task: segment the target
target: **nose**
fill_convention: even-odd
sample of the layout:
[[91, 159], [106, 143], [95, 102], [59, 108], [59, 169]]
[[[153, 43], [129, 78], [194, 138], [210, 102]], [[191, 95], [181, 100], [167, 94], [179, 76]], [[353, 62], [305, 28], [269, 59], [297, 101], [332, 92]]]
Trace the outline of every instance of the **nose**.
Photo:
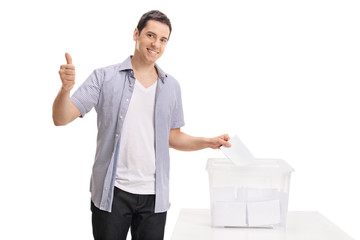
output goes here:
[[154, 47], [155, 49], [159, 49], [160, 47], [160, 40], [156, 39], [154, 39], [151, 44], [153, 48]]

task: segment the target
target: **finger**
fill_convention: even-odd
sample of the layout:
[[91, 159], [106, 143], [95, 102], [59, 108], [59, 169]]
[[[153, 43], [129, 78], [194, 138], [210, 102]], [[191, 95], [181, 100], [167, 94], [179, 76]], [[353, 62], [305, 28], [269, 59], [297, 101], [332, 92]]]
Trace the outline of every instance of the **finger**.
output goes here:
[[75, 81], [75, 76], [73, 75], [67, 75], [61, 72], [59, 72], [60, 78], [65, 81]]
[[65, 65], [61, 65], [60, 68], [61, 69], [71, 69], [75, 70], [75, 66], [71, 64], [63, 64]]
[[231, 144], [227, 141], [221, 140], [221, 144], [226, 147], [231, 147]]
[[75, 75], [75, 70], [67, 69], [63, 69], [61, 70], [64, 74], [69, 75]]
[[228, 134], [224, 134], [217, 137], [221, 139], [222, 139], [226, 141], [227, 141], [231, 139]]
[[65, 57], [66, 57], [67, 64], [72, 64], [72, 58], [69, 53], [65, 53]]
[[74, 70], [66, 69], [60, 69], [59, 72], [60, 73], [64, 75], [71, 75], [75, 76], [75, 71]]
[[63, 81], [68, 82], [75, 82], [75, 79], [73, 78], [71, 78], [64, 76], [62, 78]]
[[228, 134], [224, 134], [224, 138], [226, 141], [230, 140], [230, 138]]

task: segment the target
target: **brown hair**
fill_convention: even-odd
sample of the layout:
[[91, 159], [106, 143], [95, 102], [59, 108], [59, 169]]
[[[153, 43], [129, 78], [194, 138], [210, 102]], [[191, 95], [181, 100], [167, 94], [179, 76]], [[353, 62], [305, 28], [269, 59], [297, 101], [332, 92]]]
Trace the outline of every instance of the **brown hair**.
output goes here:
[[165, 24], [169, 27], [170, 32], [169, 36], [169, 38], [172, 30], [171, 23], [168, 17], [163, 13], [157, 10], [152, 10], [144, 14], [143, 15], [140, 19], [138, 23], [137, 28], [139, 32], [139, 36], [142, 30], [146, 25], [149, 20], [153, 20], [158, 21]]

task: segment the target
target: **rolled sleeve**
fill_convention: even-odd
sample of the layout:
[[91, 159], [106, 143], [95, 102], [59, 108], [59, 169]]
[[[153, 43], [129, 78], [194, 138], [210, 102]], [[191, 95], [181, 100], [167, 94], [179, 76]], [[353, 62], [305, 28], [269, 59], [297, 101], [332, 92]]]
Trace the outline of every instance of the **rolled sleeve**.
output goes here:
[[71, 102], [78, 108], [80, 112], [82, 117], [92, 109], [98, 102], [101, 91], [101, 89], [103, 77], [100, 69], [98, 69], [93, 71], [93, 72], [87, 79], [74, 93], [71, 98]]

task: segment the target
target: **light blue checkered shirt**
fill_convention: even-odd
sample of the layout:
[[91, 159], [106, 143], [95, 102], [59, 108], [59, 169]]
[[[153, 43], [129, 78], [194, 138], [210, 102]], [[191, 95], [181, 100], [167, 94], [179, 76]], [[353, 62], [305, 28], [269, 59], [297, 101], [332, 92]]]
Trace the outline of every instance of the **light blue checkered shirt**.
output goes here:
[[[79, 110], [82, 117], [94, 107], [97, 113], [97, 125], [98, 129], [97, 142], [97, 146], [90, 187], [91, 197], [96, 207], [106, 211], [111, 212], [118, 154], [123, 124], [133, 92], [135, 81], [134, 73], [132, 68], [130, 56], [122, 63], [95, 70], [88, 78], [75, 92], [72, 96], [71, 100]], [[170, 206], [169, 199], [169, 172], [170, 168], [169, 143], [169, 137], [170, 129], [184, 127], [184, 121], [181, 96], [181, 92], [179, 84], [173, 77], [165, 73], [155, 64], [159, 76], [156, 90], [155, 103], [155, 153], [156, 157], [155, 162], [156, 166], [155, 187], [156, 194], [155, 207], [155, 212], [164, 212], [168, 210]]]

